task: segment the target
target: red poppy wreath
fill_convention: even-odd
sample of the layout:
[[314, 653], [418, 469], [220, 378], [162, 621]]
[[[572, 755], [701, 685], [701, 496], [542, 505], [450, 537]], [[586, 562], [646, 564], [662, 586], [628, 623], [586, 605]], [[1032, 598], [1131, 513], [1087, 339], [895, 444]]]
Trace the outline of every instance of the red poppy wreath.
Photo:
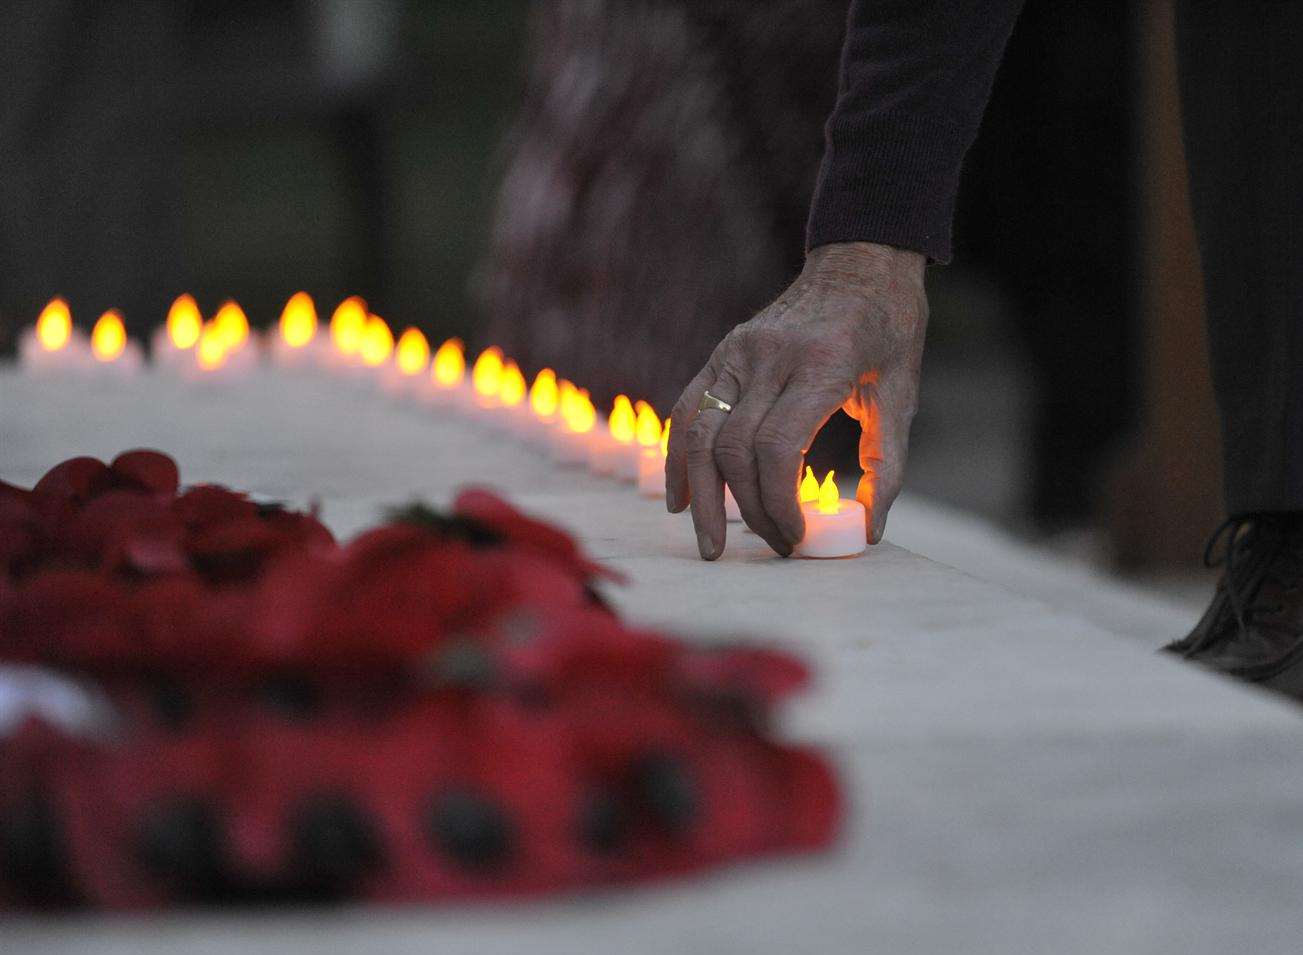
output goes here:
[[615, 575], [586, 558], [571, 538], [484, 491], [465, 491], [447, 514], [413, 504], [343, 545], [314, 517], [210, 485], [180, 489], [176, 464], [160, 452], [132, 451], [107, 464], [85, 457], [64, 461], [28, 490], [0, 483], [0, 673], [53, 673], [99, 704], [77, 727], [35, 711], [0, 733], [0, 909], [67, 906], [134, 908], [186, 904], [360, 900], [384, 903], [540, 893], [654, 878], [751, 856], [824, 847], [836, 836], [840, 798], [830, 766], [820, 754], [778, 742], [768, 725], [771, 709], [808, 680], [804, 666], [786, 654], [751, 646], [694, 644], [622, 624], [594, 585]]

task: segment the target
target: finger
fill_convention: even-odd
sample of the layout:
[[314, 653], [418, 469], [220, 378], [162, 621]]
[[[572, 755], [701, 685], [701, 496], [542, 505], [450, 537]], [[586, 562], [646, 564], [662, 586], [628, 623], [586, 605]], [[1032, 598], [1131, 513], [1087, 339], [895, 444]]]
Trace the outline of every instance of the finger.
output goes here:
[[[708, 408], [698, 412], [687, 430], [686, 451], [686, 464], [692, 515], [701, 557], [706, 560], [715, 560], [722, 554], [726, 541], [726, 520], [723, 479], [714, 461], [714, 443], [729, 414], [719, 409]], [[738, 382], [731, 374], [724, 373], [708, 388], [712, 395], [730, 404], [738, 400], [740, 389]]]
[[690, 504], [690, 490], [687, 474], [687, 433], [694, 418], [703, 393], [716, 379], [715, 355], [713, 353], [705, 367], [698, 373], [684, 390], [671, 412], [667, 425], [673, 423], [670, 433], [665, 466], [666, 506], [670, 513], [679, 513]]
[[784, 557], [791, 553], [792, 545], [787, 541], [762, 504], [755, 446], [755, 438], [762, 422], [781, 392], [781, 384], [776, 384], [774, 376], [756, 375], [732, 412], [728, 415], [714, 442], [714, 455], [716, 466], [733, 495], [744, 520], [773, 550]]
[[794, 380], [789, 383], [765, 416], [753, 442], [756, 452], [761, 501], [764, 510], [791, 546], [797, 543], [804, 537], [805, 523], [797, 500], [797, 488], [806, 451], [825, 422], [846, 401], [847, 389], [835, 389], [825, 384], [802, 383]]
[[856, 498], [865, 506], [867, 517], [866, 533], [869, 543], [876, 544], [882, 540], [889, 512], [903, 485], [908, 446], [908, 434], [917, 393], [911, 381], [896, 388], [876, 389], [864, 396], [861, 413], [862, 432], [859, 447], [859, 461], [863, 474], [858, 484]]

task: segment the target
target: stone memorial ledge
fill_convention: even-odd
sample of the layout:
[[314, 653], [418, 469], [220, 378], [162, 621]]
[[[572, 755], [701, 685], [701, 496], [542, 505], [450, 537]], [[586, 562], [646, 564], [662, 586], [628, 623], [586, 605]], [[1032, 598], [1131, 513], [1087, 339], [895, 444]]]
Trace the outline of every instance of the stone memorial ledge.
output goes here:
[[1296, 952], [1303, 927], [1303, 720], [1295, 706], [1153, 653], [1190, 620], [1125, 588], [1101, 583], [1099, 600], [1084, 594], [1067, 571], [1042, 570], [1037, 588], [1050, 602], [1017, 591], [1016, 559], [991, 551], [1000, 584], [982, 579], [982, 538], [958, 519], [913, 500], [899, 511], [900, 535], [944, 543], [952, 521], [963, 572], [886, 542], [858, 559], [819, 562], [775, 559], [758, 539], [732, 524], [725, 557], [712, 565], [698, 561], [689, 520], [610, 481], [558, 467], [502, 434], [339, 382], [258, 373], [241, 382], [195, 386], [151, 376], [122, 382], [37, 379], [0, 371], [0, 478], [29, 487], [51, 464], [79, 452], [109, 457], [129, 447], [154, 446], [177, 457], [184, 480], [226, 483], [300, 505], [317, 500], [330, 527], [344, 537], [375, 521], [383, 507], [420, 497], [440, 504], [467, 483], [485, 484], [576, 533], [593, 556], [629, 574], [632, 584], [607, 592], [628, 619], [714, 639], [745, 635], [790, 645], [815, 665], [818, 685], [789, 711], [790, 735], [827, 745], [838, 762], [852, 806], [842, 844], [828, 855], [753, 864], [654, 887], [550, 901], [408, 910], [293, 911], [0, 921], [0, 950], [27, 953], [278, 952], [760, 952]]

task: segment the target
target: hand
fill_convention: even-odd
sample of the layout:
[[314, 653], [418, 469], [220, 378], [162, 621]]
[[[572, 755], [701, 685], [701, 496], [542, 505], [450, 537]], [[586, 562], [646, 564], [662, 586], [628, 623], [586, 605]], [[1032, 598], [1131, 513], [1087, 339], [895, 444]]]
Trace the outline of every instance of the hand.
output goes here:
[[[806, 451], [824, 422], [840, 407], [862, 424], [859, 458], [863, 473], [856, 496], [866, 507], [868, 541], [880, 542], [890, 507], [902, 485], [910, 425], [915, 411], [927, 312], [923, 280], [925, 260], [921, 254], [870, 243], [839, 243], [812, 249], [800, 275], [772, 305], [731, 330], [674, 406], [666, 467], [667, 509], [677, 514], [690, 504], [701, 558], [718, 559], [725, 546], [724, 482], [731, 488], [745, 522], [779, 554], [786, 557], [804, 535], [804, 521], [796, 496]], [[696, 410], [706, 389], [734, 410]]]

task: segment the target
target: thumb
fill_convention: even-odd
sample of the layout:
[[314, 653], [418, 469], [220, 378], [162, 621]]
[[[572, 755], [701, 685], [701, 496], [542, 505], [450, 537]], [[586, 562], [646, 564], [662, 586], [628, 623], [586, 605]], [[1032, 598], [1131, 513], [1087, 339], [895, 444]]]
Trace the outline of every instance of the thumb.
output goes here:
[[879, 544], [883, 537], [889, 511], [903, 485], [900, 468], [885, 461], [875, 463], [863, 473], [857, 488], [856, 497], [866, 508], [866, 535], [870, 544]]
[[857, 488], [856, 497], [866, 508], [866, 532], [869, 543], [876, 544], [882, 540], [889, 512], [903, 485], [908, 436], [908, 419], [901, 423], [890, 415], [884, 415], [877, 395], [866, 395], [861, 412], [862, 433], [859, 445], [859, 462], [863, 473]]

